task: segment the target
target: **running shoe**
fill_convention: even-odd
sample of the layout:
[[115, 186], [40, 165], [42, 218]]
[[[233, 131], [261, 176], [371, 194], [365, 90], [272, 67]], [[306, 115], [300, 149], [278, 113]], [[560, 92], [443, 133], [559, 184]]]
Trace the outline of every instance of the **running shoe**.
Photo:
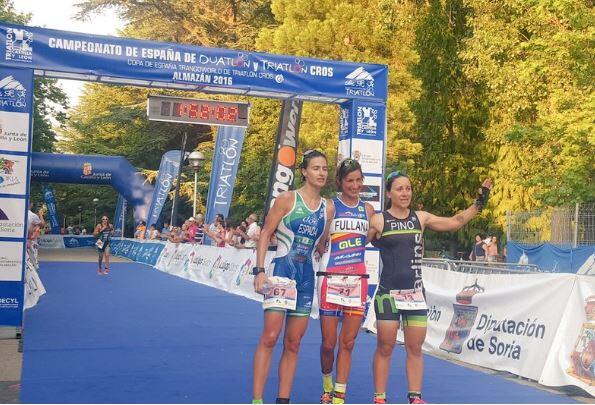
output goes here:
[[330, 392], [323, 392], [320, 399], [320, 404], [332, 404], [333, 398]]
[[344, 404], [345, 402], [346, 395], [345, 393], [335, 392], [333, 394], [332, 403], [335, 404]]
[[105, 270], [104, 274], [106, 275], [109, 274], [110, 269], [108, 268], [110, 267], [106, 267]]
[[387, 404], [386, 399], [387, 398], [384, 398], [374, 397], [373, 404]]
[[422, 399], [418, 397], [417, 397], [410, 399], [409, 403], [412, 404], [427, 404], [427, 402]]

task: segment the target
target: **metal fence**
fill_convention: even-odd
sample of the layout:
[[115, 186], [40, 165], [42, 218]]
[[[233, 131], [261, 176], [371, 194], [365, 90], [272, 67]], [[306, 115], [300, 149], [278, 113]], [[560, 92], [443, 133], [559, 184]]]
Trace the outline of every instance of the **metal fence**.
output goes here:
[[527, 244], [532, 244], [548, 242], [552, 244], [570, 246], [574, 247], [595, 244], [595, 202], [578, 204], [573, 207], [562, 207], [546, 209], [538, 211], [514, 213], [507, 212], [507, 240]]
[[465, 261], [461, 260], [433, 259], [427, 258], [422, 260], [422, 265], [429, 267], [464, 273], [479, 274], [519, 274], [542, 273], [550, 273], [553, 271], [543, 270], [538, 267], [539, 266], [529, 264], [525, 265], [509, 263], [487, 262]]

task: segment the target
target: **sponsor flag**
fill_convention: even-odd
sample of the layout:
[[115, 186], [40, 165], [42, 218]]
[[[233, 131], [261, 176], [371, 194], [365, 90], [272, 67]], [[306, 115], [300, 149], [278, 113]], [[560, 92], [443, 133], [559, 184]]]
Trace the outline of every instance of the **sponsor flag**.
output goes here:
[[57, 210], [56, 202], [52, 187], [46, 184], [43, 184], [42, 189], [43, 197], [46, 205], [51, 227], [51, 233], [54, 234], [59, 235], [61, 229], [59, 216]]
[[179, 169], [180, 151], [178, 150], [171, 150], [164, 154], [161, 161], [157, 178], [146, 223], [147, 225], [147, 235], [152, 224], [157, 224], [162, 210], [172, 186], [178, 174]]
[[278, 125], [274, 157], [269, 178], [268, 192], [264, 212], [265, 217], [279, 194], [293, 188], [294, 172], [295, 171], [298, 142], [299, 128], [303, 102], [298, 100], [285, 100], [282, 105], [282, 109]]
[[127, 202], [122, 194], [118, 194], [118, 198], [116, 208], [113, 219], [114, 228], [115, 232], [114, 231], [114, 236], [121, 237], [123, 236], [123, 232], [125, 224], [125, 219], [127, 206]]
[[229, 213], [235, 180], [236, 175], [240, 159], [241, 151], [245, 136], [246, 128], [238, 127], [218, 127], [215, 149], [207, 199], [206, 212], [206, 223], [211, 224], [217, 214], [222, 214], [226, 219]]

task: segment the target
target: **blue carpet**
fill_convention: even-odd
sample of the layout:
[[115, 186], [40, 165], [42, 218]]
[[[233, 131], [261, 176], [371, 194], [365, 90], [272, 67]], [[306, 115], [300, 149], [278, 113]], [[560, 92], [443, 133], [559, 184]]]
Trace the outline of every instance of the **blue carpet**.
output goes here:
[[[96, 265], [92, 263], [42, 263], [40, 273], [48, 292], [37, 306], [26, 313], [21, 398], [22, 403], [249, 403], [251, 399], [251, 377], [252, 357], [262, 325], [262, 312], [258, 303], [159, 272], [147, 266], [133, 263], [112, 263], [112, 274], [106, 277], [96, 275]], [[432, 403], [567, 403], [573, 401], [568, 397], [521, 385], [503, 378], [464, 368], [426, 355], [424, 398]], [[303, 342], [292, 397], [293, 403], [317, 403], [320, 395], [319, 349], [320, 334], [318, 321], [312, 321]], [[363, 333], [358, 337], [348, 389], [348, 402], [353, 403], [369, 403], [373, 393], [371, 362], [376, 337]], [[406, 391], [403, 348], [397, 347], [394, 354], [388, 397], [392, 403], [404, 403]], [[274, 402], [277, 383], [276, 369], [280, 352], [280, 343], [275, 353], [264, 401]]]

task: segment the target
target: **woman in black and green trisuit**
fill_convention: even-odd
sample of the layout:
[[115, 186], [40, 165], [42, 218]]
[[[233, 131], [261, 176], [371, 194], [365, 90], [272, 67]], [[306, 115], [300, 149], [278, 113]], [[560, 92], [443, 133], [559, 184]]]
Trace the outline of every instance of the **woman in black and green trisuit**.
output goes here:
[[409, 178], [401, 172], [393, 172], [386, 178], [387, 210], [372, 216], [368, 238], [380, 251], [383, 267], [374, 301], [374, 306], [377, 322], [377, 347], [374, 357], [373, 369], [375, 390], [374, 403], [386, 403], [386, 389], [392, 352], [395, 344], [399, 322], [403, 322], [405, 339], [406, 359], [406, 372], [408, 380], [408, 403], [425, 403], [421, 397], [423, 369], [422, 345], [426, 336], [427, 324], [427, 308], [421, 272], [421, 263], [423, 256], [422, 236], [425, 228], [441, 232], [458, 230], [472, 219], [486, 205], [492, 181], [488, 179], [483, 182], [478, 200], [466, 210], [451, 217], [440, 217], [424, 211], [415, 211], [410, 208], [412, 197], [412, 186]]

